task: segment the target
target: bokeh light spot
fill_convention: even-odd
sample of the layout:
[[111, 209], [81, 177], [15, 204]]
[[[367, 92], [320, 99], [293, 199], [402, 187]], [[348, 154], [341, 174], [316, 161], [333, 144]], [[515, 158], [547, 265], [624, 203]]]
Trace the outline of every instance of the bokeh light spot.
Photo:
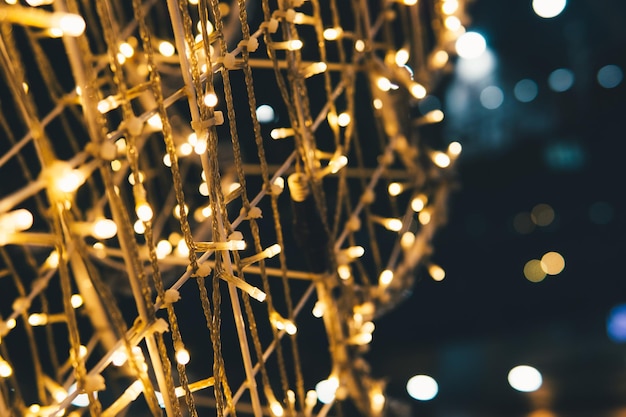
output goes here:
[[614, 215], [614, 209], [609, 203], [602, 201], [598, 201], [591, 205], [589, 211], [589, 215], [590, 219], [594, 224], [603, 225], [610, 223], [613, 219]]
[[543, 269], [541, 261], [537, 260], [538, 259], [534, 259], [527, 262], [524, 267], [524, 274], [527, 280], [531, 282], [541, 282], [547, 276]]
[[566, 0], [533, 0], [532, 5], [533, 10], [539, 17], [546, 18], [552, 18], [558, 16], [565, 9], [567, 2]]
[[606, 65], [599, 70], [597, 74], [597, 80], [599, 84], [603, 87], [608, 89], [617, 87], [621, 83], [623, 79], [623, 73], [620, 67], [616, 65]]
[[513, 226], [516, 231], [521, 234], [530, 234], [534, 230], [536, 226], [531, 217], [530, 213], [526, 212], [520, 212], [514, 217], [513, 222]]
[[525, 365], [519, 365], [510, 370], [508, 377], [509, 384], [515, 389], [522, 392], [533, 392], [540, 388], [542, 384], [542, 376], [540, 372], [533, 367]]
[[256, 110], [256, 115], [259, 123], [270, 123], [275, 121], [275, 113], [274, 109], [270, 106], [266, 104], [261, 104]]
[[533, 101], [537, 96], [538, 92], [538, 88], [537, 83], [530, 79], [523, 79], [517, 82], [514, 88], [514, 95], [517, 100], [521, 102], [526, 103]]
[[432, 399], [437, 395], [438, 391], [438, 385], [436, 381], [432, 377], [425, 375], [415, 375], [408, 380], [406, 387], [407, 391], [411, 397], [417, 400], [422, 401], [428, 401]]
[[486, 42], [484, 37], [480, 33], [470, 31], [465, 33], [458, 38], [455, 44], [455, 48], [458, 55], [463, 58], [470, 59], [476, 58], [480, 56], [485, 52], [486, 48]]
[[531, 214], [531, 218], [534, 223], [539, 226], [548, 226], [554, 221], [555, 217], [555, 213], [552, 207], [547, 204], [542, 203], [537, 205], [532, 209]]
[[499, 87], [495, 86], [489, 86], [481, 91], [480, 95], [480, 99], [481, 103], [486, 109], [493, 110], [499, 108], [502, 104], [504, 99], [504, 95], [502, 91]]
[[570, 89], [574, 82], [574, 73], [568, 69], [561, 68], [555, 70], [549, 75], [548, 80], [549, 87], [556, 92], [564, 92]]
[[616, 342], [626, 342], [626, 304], [620, 304], [611, 309], [608, 316], [607, 321], [607, 333], [610, 339]]
[[565, 261], [562, 255], [556, 252], [549, 252], [544, 254], [540, 261], [541, 268], [546, 274], [551, 275], [556, 275], [562, 272], [565, 266]]

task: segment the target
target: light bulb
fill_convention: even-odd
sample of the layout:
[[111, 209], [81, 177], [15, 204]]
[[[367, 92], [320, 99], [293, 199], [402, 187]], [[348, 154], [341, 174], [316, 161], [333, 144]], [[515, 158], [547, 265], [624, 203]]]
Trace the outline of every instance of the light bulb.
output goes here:
[[331, 27], [333, 28], [328, 28], [323, 31], [323, 36], [325, 40], [335, 40], [339, 38], [342, 34], [343, 32], [342, 28], [338, 27]]
[[418, 83], [413, 83], [410, 88], [410, 91], [413, 96], [417, 99], [422, 99], [426, 96], [427, 92], [425, 87], [422, 85]]
[[119, 51], [127, 58], [131, 58], [134, 54], [134, 49], [132, 45], [130, 43], [126, 42], [122, 42], [119, 47]]
[[185, 348], [181, 348], [177, 350], [176, 349], [175, 357], [176, 355], [176, 359], [179, 364], [184, 365], [188, 364], [190, 360], [190, 354]]
[[340, 265], [337, 269], [338, 274], [341, 279], [346, 280], [350, 278], [351, 276], [351, 271], [349, 266], [347, 265]]
[[351, 118], [349, 114], [345, 112], [342, 113], [337, 116], [337, 124], [342, 127], [345, 127], [349, 125], [351, 121]]
[[290, 335], [295, 335], [297, 332], [297, 328], [295, 324], [290, 320], [285, 320], [284, 324], [286, 333]]
[[354, 259], [355, 258], [359, 258], [363, 256], [365, 252], [365, 249], [361, 246], [351, 246], [353, 247], [349, 247], [346, 251], [347, 256]]
[[158, 242], [155, 249], [157, 259], [163, 259], [169, 255], [172, 251], [172, 244], [167, 240], [163, 239]]
[[153, 213], [152, 209], [148, 203], [146, 202], [141, 202], [136, 205], [136, 206], [135, 210], [138, 217], [142, 222], [148, 222], [152, 219], [153, 215]]
[[301, 40], [297, 39], [293, 40], [291, 40], [287, 41], [287, 49], [291, 51], [293, 51], [301, 49], [303, 47], [303, 43]]
[[394, 58], [396, 65], [401, 66], [399, 67], [405, 66], [409, 59], [409, 52], [407, 48], [400, 48], [396, 53], [394, 57]]
[[170, 57], [174, 55], [176, 51], [174, 46], [171, 42], [167, 41], [161, 41], [158, 46], [158, 49], [161, 54], [166, 57]]
[[325, 309], [325, 304], [321, 301], [318, 300], [315, 304], [312, 310], [313, 317], [320, 318], [323, 316]]
[[284, 409], [283, 408], [278, 401], [274, 400], [270, 402], [270, 409], [274, 417], [282, 417], [284, 413]]
[[382, 91], [389, 91], [391, 88], [391, 82], [388, 78], [384, 77], [379, 77], [376, 82], [378, 88]]
[[28, 317], [28, 321], [31, 326], [42, 326], [47, 324], [48, 322], [48, 318], [47, 314], [39, 313], [33, 313]]
[[113, 220], [104, 218], [100, 218], [93, 224], [92, 233], [95, 238], [100, 239], [107, 239], [111, 238], [116, 235], [117, 231], [117, 225]]
[[64, 35], [75, 37], [80, 36], [84, 32], [86, 25], [84, 19], [80, 15], [68, 13], [54, 13], [51, 20], [51, 27], [55, 27], [60, 29]]
[[453, 157], [457, 157], [462, 151], [462, 145], [458, 142], [454, 141], [456, 142], [451, 142], [448, 147], [448, 153]]
[[383, 226], [387, 229], [391, 231], [397, 232], [401, 230], [403, 225], [401, 220], [399, 219], [393, 218], [389, 218], [387, 219], [383, 219], [382, 222]]
[[438, 265], [434, 264], [431, 264], [428, 268], [429, 273], [433, 279], [433, 280], [437, 281], [441, 281], [445, 278], [446, 274], [444, 269]]
[[111, 363], [115, 366], [120, 367], [127, 361], [127, 357], [126, 353], [122, 350], [121, 349], [114, 352], [111, 359]]
[[412, 199], [411, 203], [411, 207], [413, 211], [417, 213], [424, 209], [425, 206], [427, 202], [427, 198], [425, 195], [421, 194]]
[[386, 286], [390, 284], [394, 277], [394, 272], [388, 269], [384, 269], [381, 273], [379, 277], [379, 283], [384, 286]]
[[203, 100], [205, 105], [209, 107], [214, 107], [217, 105], [218, 101], [217, 95], [213, 92], [208, 92], [205, 96]]
[[13, 371], [11, 365], [5, 360], [1, 357], [0, 358], [0, 377], [5, 378], [6, 378], [12, 375]]
[[436, 165], [441, 168], [446, 168], [450, 165], [451, 161], [449, 156], [445, 153], [437, 151], [432, 154], [431, 158], [435, 164]]
[[404, 186], [401, 184], [397, 182], [393, 182], [389, 184], [388, 188], [388, 192], [390, 196], [397, 196], [402, 193], [403, 189], [404, 191]]
[[347, 157], [344, 155], [339, 155], [338, 157], [334, 157], [330, 160], [328, 165], [332, 174], [336, 173], [340, 170], [347, 165], [348, 161]]
[[83, 305], [84, 300], [80, 294], [73, 294], [70, 299], [71, 304], [74, 309], [78, 308]]
[[336, 392], [339, 387], [339, 381], [336, 377], [332, 376], [327, 379], [320, 381], [315, 387], [318, 399], [322, 403], [327, 404], [333, 401], [335, 397]]

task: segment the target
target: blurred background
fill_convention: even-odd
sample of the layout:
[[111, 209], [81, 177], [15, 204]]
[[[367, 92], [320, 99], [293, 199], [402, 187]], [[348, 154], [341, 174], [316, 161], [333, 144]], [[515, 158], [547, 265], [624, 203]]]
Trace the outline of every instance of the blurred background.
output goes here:
[[[375, 375], [388, 377], [388, 394], [397, 400], [405, 415], [455, 417], [526, 416], [531, 417], [626, 416], [626, 275], [622, 264], [626, 253], [624, 179], [626, 92], [623, 73], [626, 63], [626, 2], [615, 0], [517, 0], [513, 1], [477, 0], [468, 5], [468, 30], [482, 35], [488, 48], [477, 57], [460, 58], [442, 88], [419, 104], [422, 113], [437, 107], [444, 109], [443, 137], [463, 143], [463, 154], [457, 165], [460, 188], [452, 197], [448, 226], [437, 236], [434, 260], [446, 270], [446, 278], [438, 283], [426, 277], [417, 284], [409, 300], [379, 321], [369, 357]], [[414, 375], [428, 375], [436, 381], [436, 388], [426, 380], [425, 401], [410, 399], [406, 382]], [[538, 372], [521, 372], [522, 378], [509, 382], [509, 371], [519, 365], [533, 366]]]

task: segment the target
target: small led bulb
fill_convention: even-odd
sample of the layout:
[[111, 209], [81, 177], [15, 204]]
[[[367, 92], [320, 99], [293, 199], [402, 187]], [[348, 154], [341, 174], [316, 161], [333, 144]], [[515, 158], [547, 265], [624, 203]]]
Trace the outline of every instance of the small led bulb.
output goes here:
[[179, 348], [178, 350], [177, 348], [175, 355], [176, 359], [179, 364], [184, 365], [188, 364], [190, 360], [190, 353], [184, 348]]

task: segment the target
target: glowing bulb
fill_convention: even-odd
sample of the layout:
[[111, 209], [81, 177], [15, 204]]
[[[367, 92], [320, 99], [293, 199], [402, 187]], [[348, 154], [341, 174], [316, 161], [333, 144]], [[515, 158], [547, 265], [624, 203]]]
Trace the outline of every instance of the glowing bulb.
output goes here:
[[45, 263], [46, 266], [53, 269], [57, 267], [58, 267], [60, 258], [59, 253], [55, 250], [50, 253], [50, 254], [46, 260]]
[[456, 157], [462, 152], [462, 145], [458, 142], [454, 141], [456, 142], [451, 142], [448, 147], [448, 152], [451, 156]]
[[410, 89], [411, 94], [417, 99], [421, 99], [425, 97], [427, 93], [427, 92], [424, 86], [418, 83], [413, 83]]
[[119, 49], [120, 53], [126, 57], [127, 58], [131, 58], [134, 54], [134, 49], [132, 45], [127, 42], [124, 42], [120, 44]]
[[425, 195], [421, 194], [412, 199], [411, 203], [411, 207], [413, 211], [417, 213], [424, 209], [425, 206], [427, 202], [427, 198]]
[[388, 192], [390, 196], [397, 196], [402, 193], [404, 189], [403, 185], [397, 182], [393, 182], [389, 184], [388, 188]]
[[155, 249], [157, 259], [163, 259], [172, 252], [172, 244], [167, 240], [163, 239], [158, 242]]
[[213, 92], [208, 92], [205, 96], [203, 100], [205, 105], [209, 107], [214, 107], [217, 105], [218, 101], [217, 95]]
[[402, 228], [402, 221], [399, 219], [394, 218], [391, 218], [387, 219], [383, 219], [383, 226], [388, 230], [396, 232], [400, 231]]
[[412, 6], [416, 4], [417, 4], [418, 0], [403, 0], [403, 3], [407, 6]]
[[438, 281], [442, 281], [445, 277], [445, 270], [438, 265], [434, 264], [431, 264], [428, 268], [429, 273], [433, 279], [433, 280]]
[[297, 39], [293, 40], [291, 40], [287, 41], [287, 49], [291, 51], [293, 51], [301, 49], [303, 47], [303, 43], [301, 40]]
[[175, 356], [178, 363], [182, 365], [185, 365], [189, 363], [190, 359], [190, 354], [185, 348], [181, 348], [177, 350], [176, 351]]
[[29, 314], [28, 321], [31, 326], [42, 326], [47, 324], [48, 322], [48, 317], [46, 314], [40, 313], [34, 313], [30, 315]]
[[365, 43], [364, 41], [359, 39], [359, 40], [356, 41], [354, 46], [356, 51], [359, 52], [363, 52], [365, 49]]
[[365, 252], [365, 249], [361, 246], [351, 246], [353, 247], [349, 247], [346, 251], [347, 256], [354, 259], [355, 258], [359, 258], [363, 256]]
[[[88, 407], [89, 405], [89, 395], [85, 393], [83, 393], [75, 396], [73, 400], [72, 399], [71, 404], [77, 407]], [[69, 387], [68, 391], [68, 395], [72, 394], [76, 391], [77, 387], [77, 386], [76, 382]]]
[[466, 32], [458, 38], [455, 44], [455, 48], [458, 55], [463, 58], [468, 59], [472, 59], [477, 58], [483, 54], [486, 50], [486, 42], [483, 36], [476, 32]]
[[404, 233], [403, 233], [400, 240], [401, 247], [406, 250], [407, 250], [413, 246], [416, 237], [414, 233], [408, 231]]
[[345, 155], [341, 155], [337, 157], [334, 157], [330, 160], [328, 165], [332, 174], [336, 173], [340, 170], [347, 165], [348, 161], [347, 157]]
[[74, 309], [78, 308], [82, 306], [84, 301], [83, 300], [82, 296], [79, 294], [73, 294], [70, 299], [71, 304]]
[[329, 379], [323, 380], [316, 384], [315, 389], [318, 399], [322, 403], [327, 404], [333, 401], [335, 397], [336, 392], [339, 387], [339, 380], [335, 377], [330, 377]]
[[512, 388], [522, 392], [532, 392], [538, 390], [542, 384], [542, 376], [540, 372], [533, 367], [525, 365], [520, 365], [511, 369], [508, 375], [508, 381]]
[[342, 35], [343, 31], [340, 27], [334, 27], [332, 28], [328, 28], [323, 31], [323, 35], [324, 39], [329, 40], [335, 40], [339, 38]]
[[379, 277], [379, 281], [380, 285], [386, 286], [390, 284], [394, 277], [394, 272], [388, 269], [384, 269], [381, 273]]
[[165, 155], [164, 153], [163, 159], [162, 159], [165, 166], [169, 167], [173, 166], [172, 165], [170, 154], [166, 153]]
[[539, 17], [546, 18], [552, 18], [558, 16], [563, 11], [566, 6], [567, 2], [566, 0], [533, 0], [532, 5], [533, 10]]
[[436, 381], [431, 377], [426, 375], [416, 375], [409, 379], [406, 387], [407, 391], [411, 397], [417, 400], [423, 401], [427, 401], [433, 399], [437, 395], [438, 391], [438, 385]]
[[459, 18], [455, 16], [449, 16], [445, 19], [444, 23], [445, 27], [451, 31], [455, 32], [459, 30], [461, 27], [461, 22]]
[[282, 417], [284, 413], [284, 409], [283, 408], [278, 401], [274, 400], [272, 401], [271, 401], [269, 406], [272, 414], [275, 417]]
[[430, 223], [432, 216], [429, 210], [422, 210], [418, 215], [418, 220], [422, 225], [426, 225]]
[[166, 57], [170, 57], [174, 55], [175, 53], [175, 48], [173, 44], [171, 42], [167, 41], [161, 41], [158, 46], [158, 49], [161, 54]]
[[384, 77], [379, 77], [376, 82], [378, 88], [382, 91], [389, 91], [391, 88], [391, 82], [388, 78]]
[[0, 229], [7, 233], [11, 233], [28, 230], [32, 226], [33, 222], [33, 215], [29, 210], [25, 209], [19, 209], [0, 216]]
[[55, 179], [54, 183], [57, 190], [64, 193], [71, 193], [75, 191], [82, 185], [85, 180], [85, 176], [78, 170], [72, 169], [64, 172], [58, 177]]
[[68, 13], [54, 13], [52, 17], [51, 27], [54, 27], [60, 29], [64, 35], [75, 37], [80, 36], [84, 32], [86, 25], [84, 19], [79, 15]]
[[152, 219], [153, 215], [153, 211], [149, 204], [146, 202], [141, 202], [136, 205], [135, 209], [137, 216], [140, 220], [144, 222], [148, 222]]
[[138, 219], [133, 225], [133, 230], [134, 230], [136, 234], [141, 234], [145, 233], [145, 225], [142, 220]]
[[157, 113], [152, 116], [147, 120], [147, 124], [154, 129], [159, 130], [161, 130], [163, 127], [161, 116]]
[[203, 140], [198, 140], [198, 141], [194, 147], [194, 151], [197, 155], [201, 155], [205, 153], [207, 149], [208, 144], [207, 140], [201, 139]]
[[181, 239], [178, 243], [176, 247], [176, 254], [182, 257], [186, 257], [189, 255], [190, 251], [185, 240]]
[[454, 14], [458, 9], [459, 5], [457, 0], [445, 0], [442, 5], [441, 7], [444, 14], [449, 15]]
[[295, 335], [297, 332], [297, 328], [295, 324], [291, 321], [286, 319], [284, 324], [286, 333], [290, 335]]
[[551, 275], [557, 275], [562, 272], [565, 266], [565, 261], [562, 255], [556, 252], [549, 252], [544, 254], [540, 262], [541, 268], [546, 274]]
[[351, 118], [349, 114], [345, 112], [342, 113], [337, 116], [337, 124], [342, 127], [346, 127], [351, 122]]
[[395, 60], [396, 65], [400, 66], [398, 67], [403, 67], [408, 62], [409, 58], [409, 53], [408, 49], [404, 48], [400, 48], [396, 53], [394, 58]]
[[281, 252], [281, 247], [279, 244], [275, 244], [271, 246], [263, 251], [264, 255], [268, 258], [272, 258], [273, 257]]
[[378, 99], [379, 98], [373, 100], [373, 107], [378, 110], [382, 109], [383, 105], [383, 104], [382, 100]]
[[341, 279], [346, 280], [350, 278], [351, 276], [351, 271], [349, 266], [347, 265], [340, 265], [337, 269], [338, 274]]
[[118, 350], [113, 353], [111, 360], [111, 362], [114, 366], [121, 367], [127, 360], [127, 356], [125, 352], [121, 350]]
[[11, 366], [7, 361], [0, 357], [0, 377], [5, 378], [6, 378], [12, 375], [13, 371]]
[[312, 311], [313, 316], [317, 318], [321, 318], [323, 316], [325, 309], [325, 304], [321, 301], [318, 300], [315, 304]]
[[449, 166], [451, 162], [450, 158], [446, 153], [440, 152], [434, 152], [431, 158], [435, 164], [436, 165], [441, 168], [445, 168]]
[[107, 239], [111, 238], [116, 235], [117, 231], [117, 225], [113, 220], [104, 218], [99, 218], [93, 225], [92, 233], [95, 238], [100, 239]]
[[431, 64], [433, 68], [438, 69], [443, 68], [447, 63], [449, 59], [449, 56], [447, 52], [443, 50], [439, 50], [433, 54], [430, 58], [430, 64]]
[[179, 147], [179, 151], [182, 156], [187, 156], [191, 154], [194, 150], [194, 146], [193, 146], [189, 143], [185, 142], [187, 143], [182, 143]]

